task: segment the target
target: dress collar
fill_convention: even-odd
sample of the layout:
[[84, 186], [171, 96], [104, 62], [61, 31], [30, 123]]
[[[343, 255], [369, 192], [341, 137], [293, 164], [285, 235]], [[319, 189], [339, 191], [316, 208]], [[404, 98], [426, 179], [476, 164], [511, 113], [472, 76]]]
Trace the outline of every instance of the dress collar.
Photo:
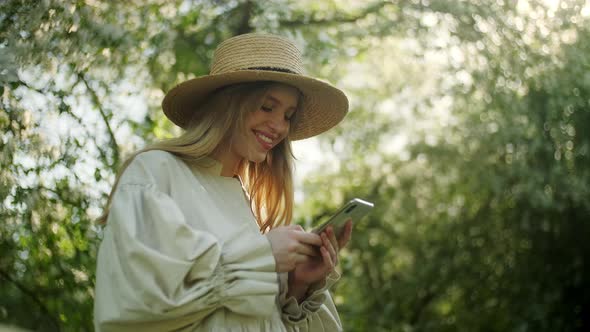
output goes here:
[[213, 158], [208, 156], [206, 156], [199, 159], [196, 163], [195, 161], [195, 166], [199, 168], [199, 170], [210, 175], [219, 176], [221, 176], [222, 168], [222, 163]]
[[233, 177], [223, 176], [221, 175], [223, 167], [221, 162], [209, 156], [205, 156], [200, 159], [193, 164], [202, 172], [206, 173], [206, 174], [224, 178], [229, 179], [237, 179], [241, 182], [240, 176], [234, 175]]

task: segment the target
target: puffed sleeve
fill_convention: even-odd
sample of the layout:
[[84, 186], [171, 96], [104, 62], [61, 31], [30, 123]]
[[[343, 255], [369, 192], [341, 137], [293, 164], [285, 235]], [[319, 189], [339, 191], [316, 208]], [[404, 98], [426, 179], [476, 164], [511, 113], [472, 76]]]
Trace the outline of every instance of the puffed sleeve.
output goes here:
[[114, 194], [107, 224], [99, 251], [95, 300], [95, 331], [170, 331], [196, 324], [214, 311], [223, 308], [244, 315], [269, 316], [275, 310], [278, 285], [274, 259], [267, 238], [246, 227], [238, 232], [239, 238], [227, 240], [223, 243], [210, 233], [196, 229], [188, 224], [186, 218], [173, 199], [154, 184], [121, 183]]
[[278, 300], [281, 311], [282, 320], [289, 331], [342, 331], [342, 326], [335, 306], [329, 292], [329, 288], [339, 280], [340, 275], [335, 271], [328, 275], [323, 283], [314, 285], [311, 288], [308, 292], [309, 295], [300, 303], [293, 297], [287, 297], [288, 287], [288, 273], [279, 273], [279, 293]]

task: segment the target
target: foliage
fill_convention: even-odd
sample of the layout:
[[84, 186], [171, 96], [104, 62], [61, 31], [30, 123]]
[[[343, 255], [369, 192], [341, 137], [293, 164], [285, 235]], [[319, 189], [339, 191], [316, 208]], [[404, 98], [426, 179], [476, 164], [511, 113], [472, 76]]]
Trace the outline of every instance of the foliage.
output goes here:
[[345, 253], [341, 267], [344, 276], [334, 293], [346, 330], [397, 331], [574, 331], [587, 329], [590, 304], [588, 281], [590, 198], [590, 7], [582, 1], [498, 1], [305, 1], [144, 1], [140, 2], [13, 0], [0, 3], [0, 221], [0, 321], [38, 330], [91, 331], [94, 272], [100, 228], [93, 225], [123, 157], [146, 142], [177, 133], [158, 109], [164, 93], [181, 80], [205, 74], [215, 45], [229, 36], [251, 31], [266, 31], [290, 36], [305, 49], [310, 73], [332, 80], [347, 90], [353, 107], [345, 122], [318, 140], [326, 160], [318, 161], [316, 172], [305, 179], [305, 200], [297, 212], [300, 222], [325, 216], [350, 197], [363, 197], [377, 203], [374, 213], [356, 224], [351, 245]]
[[[428, 96], [424, 104], [417, 107], [415, 120], [444, 110], [444, 96], [453, 96], [448, 117], [438, 129], [417, 130], [405, 156], [379, 154], [382, 160], [376, 162], [366, 144], [366, 134], [361, 137], [364, 145], [346, 136], [340, 146], [353, 147], [335, 174], [309, 182], [309, 191], [314, 192], [332, 183], [341, 183], [342, 197], [364, 196], [376, 203], [377, 209], [370, 218], [356, 227], [348, 261], [343, 266], [345, 278], [337, 292], [342, 297], [341, 314], [354, 330], [525, 331], [585, 330], [589, 303], [587, 259], [590, 249], [585, 239], [590, 233], [586, 220], [590, 220], [589, 189], [589, 138], [586, 134], [590, 120], [588, 65], [589, 31], [573, 6], [555, 14], [553, 20], [543, 21], [518, 15], [518, 9], [505, 6], [492, 6], [485, 9], [485, 17], [481, 16], [481, 8], [473, 8], [474, 30], [455, 29], [446, 48], [463, 50], [464, 59], [451, 63], [439, 80], [441, 91]], [[441, 20], [462, 15], [433, 7], [432, 13]], [[320, 192], [316, 201], [324, 202], [329, 199]], [[355, 178], [363, 179], [357, 183], [341, 180]], [[366, 294], [380, 294], [368, 300]], [[451, 20], [450, 27], [462, 24]], [[537, 7], [541, 16], [545, 10]]]

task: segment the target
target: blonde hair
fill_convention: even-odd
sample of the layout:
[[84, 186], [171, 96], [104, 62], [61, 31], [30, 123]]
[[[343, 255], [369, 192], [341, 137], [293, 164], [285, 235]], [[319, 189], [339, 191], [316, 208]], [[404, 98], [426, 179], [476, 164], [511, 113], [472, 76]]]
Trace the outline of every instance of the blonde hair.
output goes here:
[[[97, 221], [103, 224], [107, 222], [112, 199], [122, 174], [137, 155], [150, 150], [162, 150], [173, 154], [190, 165], [195, 165], [212, 154], [221, 145], [231, 141], [232, 134], [244, 128], [244, 120], [247, 114], [260, 108], [269, 88], [280, 83], [270, 82], [256, 82], [231, 85], [218, 90], [211, 94], [192, 118], [186, 129], [180, 136], [152, 144], [132, 154], [121, 166], [103, 212]], [[290, 224], [292, 219], [294, 195], [292, 168], [293, 157], [290, 140], [288, 136], [269, 151], [264, 162], [257, 163], [244, 159], [238, 164], [237, 173], [249, 197], [252, 211], [262, 232], [266, 232], [274, 227]], [[291, 119], [291, 129], [296, 124], [297, 110]], [[300, 95], [298, 108], [302, 99]]]

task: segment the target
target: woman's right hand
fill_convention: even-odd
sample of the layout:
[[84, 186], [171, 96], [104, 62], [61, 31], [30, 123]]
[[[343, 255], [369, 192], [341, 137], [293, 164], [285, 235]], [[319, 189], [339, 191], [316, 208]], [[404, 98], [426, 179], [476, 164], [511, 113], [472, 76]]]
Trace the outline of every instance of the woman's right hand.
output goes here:
[[291, 225], [287, 226], [280, 226], [272, 229], [266, 235], [271, 245], [276, 264], [276, 272], [288, 272], [293, 270], [297, 264], [309, 262], [312, 257], [319, 256], [319, 248], [322, 244], [322, 240], [319, 235], [312, 233], [305, 232], [301, 226], [297, 225]]

